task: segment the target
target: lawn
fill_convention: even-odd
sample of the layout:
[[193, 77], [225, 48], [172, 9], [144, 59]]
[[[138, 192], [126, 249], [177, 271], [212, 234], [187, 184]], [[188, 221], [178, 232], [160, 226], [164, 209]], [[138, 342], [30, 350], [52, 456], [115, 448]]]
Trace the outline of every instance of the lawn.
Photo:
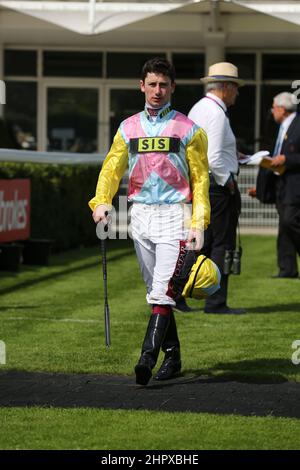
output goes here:
[[[123, 374], [133, 376], [133, 368], [138, 358], [149, 312], [145, 299], [145, 292], [134, 253], [129, 243], [110, 241], [108, 249], [108, 279], [112, 345], [108, 350], [104, 344], [103, 291], [100, 250], [96, 248], [81, 249], [52, 257], [50, 267], [23, 267], [18, 274], [0, 273], [0, 339], [6, 343], [7, 365], [0, 365], [0, 369], [78, 373]], [[270, 279], [276, 271], [275, 250], [276, 237], [262, 236], [243, 236], [242, 276], [231, 276], [229, 304], [235, 307], [246, 307], [248, 314], [244, 316], [231, 316], [205, 315], [202, 310], [203, 302], [192, 300], [189, 304], [197, 310], [188, 314], [176, 314], [182, 347], [183, 373], [188, 374], [230, 377], [242, 380], [300, 381], [300, 366], [292, 363], [292, 343], [300, 338], [299, 327], [300, 303], [299, 293], [300, 280]], [[300, 448], [300, 425], [297, 419], [221, 416], [212, 414], [168, 413], [141, 411], [79, 409], [1, 408], [0, 413], [1, 425], [0, 448], [11, 449], [55, 448], [62, 449], [117, 449], [232, 449]], [[110, 423], [109, 432], [100, 432], [109, 416]], [[171, 427], [172, 431], [164, 438], [165, 431]]]

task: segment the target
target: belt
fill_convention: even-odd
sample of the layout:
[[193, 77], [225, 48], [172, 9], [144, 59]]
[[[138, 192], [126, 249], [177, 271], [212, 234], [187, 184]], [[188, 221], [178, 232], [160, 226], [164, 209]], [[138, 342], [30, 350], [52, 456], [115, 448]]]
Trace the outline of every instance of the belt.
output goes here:
[[[216, 186], [222, 186], [224, 185], [219, 185], [216, 181], [212, 173], [213, 172], [209, 172], [210, 184]], [[234, 173], [230, 173], [232, 177], [232, 179], [236, 182], [237, 182], [238, 176], [238, 175]]]

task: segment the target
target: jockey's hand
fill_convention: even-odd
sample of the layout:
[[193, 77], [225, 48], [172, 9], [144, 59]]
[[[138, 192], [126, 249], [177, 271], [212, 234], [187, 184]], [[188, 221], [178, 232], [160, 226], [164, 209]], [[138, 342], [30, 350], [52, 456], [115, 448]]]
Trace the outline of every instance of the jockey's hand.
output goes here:
[[108, 225], [108, 221], [107, 216], [110, 209], [110, 207], [104, 204], [99, 204], [95, 209], [92, 215], [93, 219], [94, 219], [95, 223], [97, 223], [101, 221], [104, 225]]
[[190, 229], [187, 240], [187, 248], [192, 250], [199, 251], [200, 251], [203, 246], [204, 242], [204, 231], [199, 229]]

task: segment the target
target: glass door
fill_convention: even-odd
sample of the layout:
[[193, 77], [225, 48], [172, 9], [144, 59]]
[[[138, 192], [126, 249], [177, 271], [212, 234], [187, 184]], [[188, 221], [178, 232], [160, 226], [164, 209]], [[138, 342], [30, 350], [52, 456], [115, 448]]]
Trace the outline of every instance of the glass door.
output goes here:
[[110, 131], [110, 136], [109, 138], [111, 143], [116, 132], [121, 122], [128, 117], [143, 110], [145, 103], [145, 97], [144, 95], [135, 84], [135, 88], [126, 89], [121, 87], [115, 88], [110, 88], [110, 114], [110, 121], [109, 125]]
[[[110, 85], [107, 90], [108, 92], [108, 107], [109, 123], [108, 144], [108, 148], [109, 148], [120, 124], [126, 118], [143, 110], [145, 103], [145, 96], [140, 90], [137, 83], [135, 82], [131, 84]], [[113, 199], [113, 204], [117, 212], [117, 222], [121, 238], [127, 237], [127, 229], [129, 221], [128, 215], [129, 213], [129, 204], [127, 200], [128, 174], [126, 172], [120, 184], [117, 196]]]
[[47, 151], [75, 152], [84, 153], [98, 152], [98, 120], [99, 98], [99, 91], [97, 88], [69, 86], [53, 86], [49, 85], [46, 89], [47, 128], [46, 147]]

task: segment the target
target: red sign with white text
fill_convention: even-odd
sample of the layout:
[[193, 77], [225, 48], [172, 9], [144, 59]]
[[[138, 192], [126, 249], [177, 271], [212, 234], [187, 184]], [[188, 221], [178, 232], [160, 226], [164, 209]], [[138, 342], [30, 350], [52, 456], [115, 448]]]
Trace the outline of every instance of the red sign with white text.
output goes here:
[[14, 179], [12, 180], [0, 180], [0, 242], [8, 242], [30, 238], [30, 179]]

